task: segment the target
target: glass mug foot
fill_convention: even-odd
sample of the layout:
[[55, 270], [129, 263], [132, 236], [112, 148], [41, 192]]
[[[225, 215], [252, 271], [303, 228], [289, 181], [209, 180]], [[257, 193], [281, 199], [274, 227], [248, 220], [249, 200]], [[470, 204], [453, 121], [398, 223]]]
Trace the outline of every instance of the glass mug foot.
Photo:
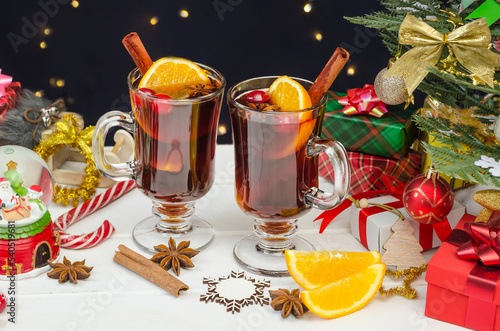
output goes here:
[[214, 241], [214, 229], [208, 222], [194, 215], [190, 219], [190, 225], [187, 227], [177, 227], [173, 226], [167, 227], [157, 225], [160, 223], [157, 217], [151, 216], [143, 220], [136, 225], [133, 231], [133, 238], [136, 243], [142, 249], [155, 254], [154, 246], [161, 244], [168, 246], [168, 242], [171, 237], [175, 240], [177, 245], [182, 241], [190, 241], [190, 248], [201, 250], [206, 248]]
[[270, 248], [263, 246], [261, 240], [254, 234], [245, 237], [239, 242], [235, 246], [233, 250], [233, 255], [237, 262], [245, 269], [261, 275], [277, 277], [286, 277], [290, 276], [286, 264], [284, 256], [284, 251], [287, 249], [291, 249], [307, 251], [314, 251], [315, 247], [308, 241], [298, 236], [295, 236], [289, 240], [288, 246], [287, 244], [284, 249]]

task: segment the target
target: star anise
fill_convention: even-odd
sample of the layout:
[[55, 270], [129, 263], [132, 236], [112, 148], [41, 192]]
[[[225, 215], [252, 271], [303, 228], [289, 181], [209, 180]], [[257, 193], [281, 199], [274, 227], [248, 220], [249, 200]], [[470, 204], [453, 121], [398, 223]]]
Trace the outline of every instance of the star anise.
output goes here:
[[171, 237], [168, 243], [168, 247], [162, 244], [154, 247], [154, 248], [158, 253], [154, 255], [150, 260], [161, 265], [159, 266], [167, 270], [172, 268], [177, 276], [180, 274], [180, 268], [190, 268], [195, 267], [190, 258], [195, 256], [200, 252], [188, 247], [189, 247], [190, 243], [189, 241], [181, 241], [177, 247], [175, 240]]
[[263, 103], [258, 103], [256, 104], [252, 103], [248, 103], [247, 106], [258, 110], [265, 111], [279, 111], [280, 109], [280, 107], [275, 105], [272, 105], [268, 103], [262, 102]]
[[302, 317], [304, 313], [308, 311], [308, 309], [302, 302], [299, 295], [301, 290], [297, 289], [293, 289], [290, 294], [290, 291], [286, 289], [281, 289], [277, 290], [270, 290], [269, 292], [272, 300], [271, 307], [276, 311], [282, 310], [281, 316], [284, 318], [288, 317], [291, 313], [297, 318]]
[[190, 98], [208, 95], [216, 91], [217, 90], [217, 86], [213, 84], [209, 84], [197, 83], [199, 84], [187, 85], [186, 84], [186, 88], [188, 91], [188, 97]]
[[85, 266], [85, 260], [72, 263], [65, 257], [63, 259], [63, 263], [53, 263], [49, 262], [49, 265], [54, 269], [46, 274], [49, 278], [58, 279], [59, 283], [64, 283], [68, 281], [68, 279], [71, 283], [78, 284], [77, 280], [81, 280], [90, 277], [90, 273], [94, 267]]

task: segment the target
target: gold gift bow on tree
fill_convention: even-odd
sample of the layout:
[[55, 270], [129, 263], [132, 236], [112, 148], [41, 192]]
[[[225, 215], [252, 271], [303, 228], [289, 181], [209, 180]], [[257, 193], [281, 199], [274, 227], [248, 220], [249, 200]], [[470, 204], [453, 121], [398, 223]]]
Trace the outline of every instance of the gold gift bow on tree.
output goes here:
[[57, 145], [71, 145], [75, 147], [77, 144], [85, 155], [92, 155], [92, 150], [90, 146], [92, 139], [94, 127], [90, 126], [82, 130], [78, 129], [76, 118], [70, 115], [66, 115], [59, 121], [54, 124], [57, 130], [50, 138], [52, 144]]
[[447, 45], [458, 61], [470, 72], [475, 80], [493, 87], [493, 78], [495, 67], [500, 66], [500, 55], [490, 51], [491, 34], [485, 18], [475, 20], [448, 33], [442, 34], [424, 22], [408, 13], [400, 26], [399, 35], [399, 43], [414, 46], [411, 50], [402, 55], [388, 70], [384, 77], [403, 77], [410, 96], [428, 73], [427, 66], [433, 66], [439, 61], [445, 45]]

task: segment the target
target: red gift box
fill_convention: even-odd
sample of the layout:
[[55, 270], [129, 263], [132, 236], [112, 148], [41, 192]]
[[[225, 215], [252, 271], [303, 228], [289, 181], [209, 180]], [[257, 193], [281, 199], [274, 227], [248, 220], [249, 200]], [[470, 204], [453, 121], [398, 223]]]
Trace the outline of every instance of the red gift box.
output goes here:
[[[500, 286], [498, 280], [500, 273], [500, 269], [485, 267], [479, 262], [462, 258], [457, 255], [457, 246], [447, 241], [441, 245], [428, 264], [426, 279], [428, 283], [425, 312], [426, 316], [454, 324], [477, 330], [500, 330]], [[466, 213], [455, 228], [462, 230], [467, 222], [475, 221], [475, 217]], [[476, 272], [479, 268], [483, 272]]]
[[0, 121], [4, 117], [7, 111], [8, 110], [17, 106], [17, 103], [21, 94], [22, 89], [21, 88], [21, 84], [18, 82], [14, 82], [9, 84], [9, 85], [5, 87], [5, 93], [7, 93], [0, 98]]
[[[349, 193], [354, 194], [375, 190], [383, 190], [387, 189], [381, 179], [385, 174], [393, 177], [405, 184], [415, 176], [419, 174], [420, 170], [422, 157], [420, 153], [411, 149], [404, 158], [399, 160], [370, 155], [356, 152], [347, 152], [351, 168], [351, 181]], [[319, 156], [319, 175], [334, 182], [334, 175], [332, 167], [328, 160], [327, 156], [323, 152]]]

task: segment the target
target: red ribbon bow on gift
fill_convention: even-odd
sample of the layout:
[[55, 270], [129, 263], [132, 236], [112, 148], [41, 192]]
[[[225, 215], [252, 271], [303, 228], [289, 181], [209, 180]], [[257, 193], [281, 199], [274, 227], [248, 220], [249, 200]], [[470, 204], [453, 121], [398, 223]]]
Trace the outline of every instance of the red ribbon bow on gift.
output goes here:
[[495, 266], [500, 267], [500, 228], [496, 226], [492, 226], [482, 223], [466, 223], [464, 226], [464, 231], [469, 235], [470, 239], [459, 247], [457, 251], [458, 256], [465, 259], [480, 260], [485, 266]]
[[7, 75], [1, 74], [1, 68], [0, 70], [0, 97], [1, 97], [7, 94], [5, 90], [12, 81], [12, 77]]
[[365, 198], [373, 198], [377, 196], [382, 195], [390, 194], [397, 197], [397, 198], [401, 199], [405, 186], [406, 185], [394, 177], [389, 175], [384, 175], [380, 178], [386, 188], [385, 190], [377, 190], [369, 191], [353, 195], [345, 200], [339, 205], [333, 209], [327, 210], [319, 215], [314, 221], [322, 219], [322, 221], [319, 232], [322, 233], [326, 228], [340, 213], [348, 208], [352, 205], [355, 200], [359, 200]]
[[347, 115], [367, 114], [373, 116], [380, 118], [388, 111], [385, 105], [378, 97], [375, 92], [373, 85], [366, 84], [363, 88], [357, 88], [348, 90], [347, 96], [338, 99], [339, 104], [344, 105], [343, 113]]

